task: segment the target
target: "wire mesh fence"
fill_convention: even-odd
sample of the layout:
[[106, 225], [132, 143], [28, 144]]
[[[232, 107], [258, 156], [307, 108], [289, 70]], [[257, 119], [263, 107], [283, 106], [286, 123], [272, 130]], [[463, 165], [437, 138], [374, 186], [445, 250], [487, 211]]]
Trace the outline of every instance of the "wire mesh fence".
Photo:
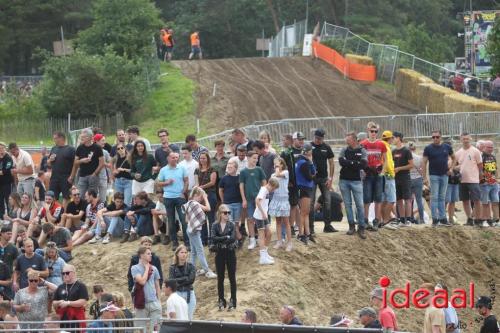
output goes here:
[[299, 22], [295, 22], [290, 25], [284, 25], [277, 35], [271, 38], [269, 49], [269, 57], [281, 57], [297, 55], [302, 53], [302, 49], [304, 38], [306, 31], [306, 21], [304, 20]]

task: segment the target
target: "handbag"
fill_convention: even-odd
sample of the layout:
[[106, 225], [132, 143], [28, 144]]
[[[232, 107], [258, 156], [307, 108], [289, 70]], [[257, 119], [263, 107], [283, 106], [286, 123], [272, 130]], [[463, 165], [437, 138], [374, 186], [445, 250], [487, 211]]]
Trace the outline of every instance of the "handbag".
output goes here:
[[[134, 308], [139, 309], [144, 309], [145, 307], [145, 299], [144, 286], [140, 284], [137, 282], [135, 282], [134, 286], [131, 293], [133, 301], [134, 307]], [[153, 272], [153, 270], [152, 266], [150, 266], [148, 274], [148, 281], [151, 276]]]

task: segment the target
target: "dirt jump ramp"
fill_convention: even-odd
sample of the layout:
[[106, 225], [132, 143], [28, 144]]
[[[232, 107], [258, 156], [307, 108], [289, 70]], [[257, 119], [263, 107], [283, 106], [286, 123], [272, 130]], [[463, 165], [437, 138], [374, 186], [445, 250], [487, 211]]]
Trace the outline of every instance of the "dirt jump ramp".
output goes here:
[[173, 64], [179, 67], [186, 76], [196, 82], [198, 86], [196, 94], [197, 115], [211, 131], [247, 125], [259, 120], [270, 120], [288, 118], [309, 118], [331, 116], [347, 116], [380, 115], [418, 112], [413, 106], [397, 101], [393, 92], [374, 85], [370, 85], [348, 80], [327, 64], [307, 57], [288, 57], [286, 58], [249, 58], [191, 61], [174, 61]]

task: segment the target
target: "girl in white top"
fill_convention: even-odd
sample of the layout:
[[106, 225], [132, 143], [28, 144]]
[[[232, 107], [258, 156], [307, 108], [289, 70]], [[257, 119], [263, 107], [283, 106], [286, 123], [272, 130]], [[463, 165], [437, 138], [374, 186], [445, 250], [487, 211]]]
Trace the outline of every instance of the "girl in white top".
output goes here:
[[282, 230], [285, 229], [287, 242], [286, 251], [292, 251], [291, 231], [289, 221], [290, 211], [289, 196], [288, 192], [289, 174], [284, 158], [276, 158], [274, 161], [275, 173], [271, 176], [277, 178], [279, 182], [279, 188], [274, 193], [269, 206], [269, 215], [276, 217], [276, 231], [278, 240], [273, 249], [279, 249], [285, 245], [281, 238], [282, 238]]

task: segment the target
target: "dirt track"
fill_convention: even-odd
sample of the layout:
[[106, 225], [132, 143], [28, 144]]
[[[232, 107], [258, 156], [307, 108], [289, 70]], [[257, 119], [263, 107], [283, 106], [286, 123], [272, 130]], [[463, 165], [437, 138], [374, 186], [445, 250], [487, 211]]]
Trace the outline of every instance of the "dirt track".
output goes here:
[[[251, 58], [195, 61], [174, 61], [173, 63], [181, 68], [182, 72], [198, 84], [197, 100], [198, 114], [211, 131], [246, 125], [258, 120], [307, 117], [377, 115], [417, 112], [414, 107], [395, 100], [394, 94], [377, 86], [346, 80], [334, 69], [322, 61], [314, 62], [309, 58], [297, 57], [293, 58]], [[214, 83], [216, 84], [214, 97]]]

